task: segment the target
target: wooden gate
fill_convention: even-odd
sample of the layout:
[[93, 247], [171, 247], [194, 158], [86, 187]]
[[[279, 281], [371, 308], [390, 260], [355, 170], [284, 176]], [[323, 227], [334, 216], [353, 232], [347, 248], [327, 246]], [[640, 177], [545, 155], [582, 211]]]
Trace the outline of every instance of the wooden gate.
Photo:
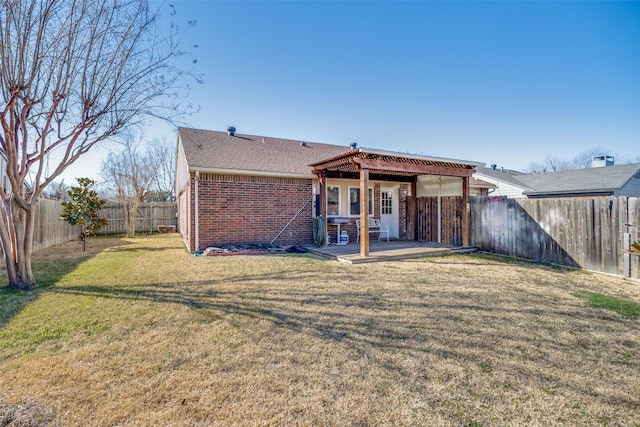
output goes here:
[[[416, 199], [417, 205], [417, 209], [416, 240], [421, 241], [458, 245], [462, 245], [462, 226], [463, 198], [458, 196], [442, 197], [439, 198], [435, 197], [421, 197]], [[441, 237], [439, 241], [438, 237], [438, 231], [439, 227]]]

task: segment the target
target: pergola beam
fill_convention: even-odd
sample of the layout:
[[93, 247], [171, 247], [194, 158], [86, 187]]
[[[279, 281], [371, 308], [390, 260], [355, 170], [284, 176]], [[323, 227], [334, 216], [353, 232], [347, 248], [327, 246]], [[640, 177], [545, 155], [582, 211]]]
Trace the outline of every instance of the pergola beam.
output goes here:
[[[370, 171], [369, 176], [370, 181], [388, 181], [410, 183], [415, 180], [415, 174], [411, 174], [389, 173], [385, 174], [384, 171], [374, 172]], [[353, 172], [338, 171], [318, 169], [313, 171], [316, 175], [321, 171], [325, 171], [326, 175], [326, 178], [359, 180], [360, 175], [359, 171]]]

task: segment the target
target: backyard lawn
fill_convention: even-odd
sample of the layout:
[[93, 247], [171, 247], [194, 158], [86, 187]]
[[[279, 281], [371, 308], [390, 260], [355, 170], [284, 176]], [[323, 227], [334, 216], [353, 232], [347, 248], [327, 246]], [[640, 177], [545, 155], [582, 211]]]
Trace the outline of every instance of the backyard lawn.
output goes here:
[[[640, 283], [619, 278], [479, 255], [456, 256], [349, 266], [304, 255], [196, 257], [187, 253], [177, 234], [134, 238], [98, 238], [89, 240], [87, 252], [75, 241], [36, 253], [34, 269], [42, 287], [30, 292], [0, 291], [0, 425], [17, 425], [110, 426], [351, 425], [363, 426], [640, 425], [640, 320], [636, 311], [640, 302]], [[598, 306], [593, 296], [606, 301]]]

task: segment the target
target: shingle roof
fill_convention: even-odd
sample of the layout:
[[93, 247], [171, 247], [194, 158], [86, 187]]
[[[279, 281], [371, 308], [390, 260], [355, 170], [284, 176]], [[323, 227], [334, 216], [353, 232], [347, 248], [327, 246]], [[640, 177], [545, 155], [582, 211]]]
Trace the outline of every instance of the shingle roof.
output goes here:
[[532, 189], [524, 192], [527, 195], [554, 194], [611, 192], [622, 188], [640, 169], [640, 164], [628, 164], [622, 165], [582, 169], [541, 174], [533, 174], [518, 176], [517, 179]]
[[519, 178], [527, 175], [521, 172], [505, 169], [506, 170], [481, 167], [477, 167], [476, 170], [478, 174], [481, 174], [503, 182], [525, 189], [529, 188], [529, 186], [525, 185]]
[[238, 134], [231, 136], [226, 132], [185, 128], [178, 128], [178, 134], [182, 144], [187, 162], [191, 169], [210, 170], [248, 171], [279, 174], [304, 174], [308, 175], [312, 173], [312, 165], [331, 159], [338, 158], [348, 153], [366, 153], [380, 155], [396, 155], [400, 157], [436, 162], [444, 162], [453, 163], [465, 166], [477, 166], [481, 163], [466, 161], [363, 148], [353, 149], [349, 146], [342, 146], [278, 138]]
[[486, 181], [472, 177], [470, 181], [470, 185], [471, 187], [484, 188], [494, 188], [497, 186], [487, 181]]
[[489, 168], [477, 168], [477, 172], [524, 189], [524, 194], [529, 196], [542, 195], [560, 195], [588, 193], [603, 193], [614, 192], [624, 186], [640, 169], [640, 164], [626, 164], [613, 166], [590, 168], [539, 174], [525, 174], [513, 171], [494, 170]]
[[231, 136], [225, 132], [185, 128], [178, 128], [178, 134], [183, 146], [186, 159], [190, 168], [199, 169], [239, 170], [261, 172], [295, 174], [311, 174], [312, 169], [309, 165], [327, 158], [333, 157], [352, 150], [349, 146], [342, 146], [309, 142], [301, 145], [302, 141], [278, 138], [239, 134]]

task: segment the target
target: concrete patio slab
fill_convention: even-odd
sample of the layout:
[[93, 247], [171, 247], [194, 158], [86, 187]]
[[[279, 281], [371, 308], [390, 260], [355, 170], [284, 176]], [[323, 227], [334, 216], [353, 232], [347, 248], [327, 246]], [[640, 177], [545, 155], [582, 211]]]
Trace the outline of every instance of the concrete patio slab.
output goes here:
[[330, 259], [334, 259], [343, 262], [353, 264], [387, 261], [402, 260], [416, 258], [435, 256], [442, 256], [463, 253], [471, 253], [476, 251], [477, 249], [473, 247], [465, 247], [427, 242], [423, 242], [400, 240], [394, 240], [389, 242], [383, 241], [374, 241], [370, 242], [369, 257], [361, 257], [359, 243], [355, 242], [351, 242], [346, 245], [340, 245], [332, 244], [324, 248], [311, 245], [305, 247], [309, 252]]

